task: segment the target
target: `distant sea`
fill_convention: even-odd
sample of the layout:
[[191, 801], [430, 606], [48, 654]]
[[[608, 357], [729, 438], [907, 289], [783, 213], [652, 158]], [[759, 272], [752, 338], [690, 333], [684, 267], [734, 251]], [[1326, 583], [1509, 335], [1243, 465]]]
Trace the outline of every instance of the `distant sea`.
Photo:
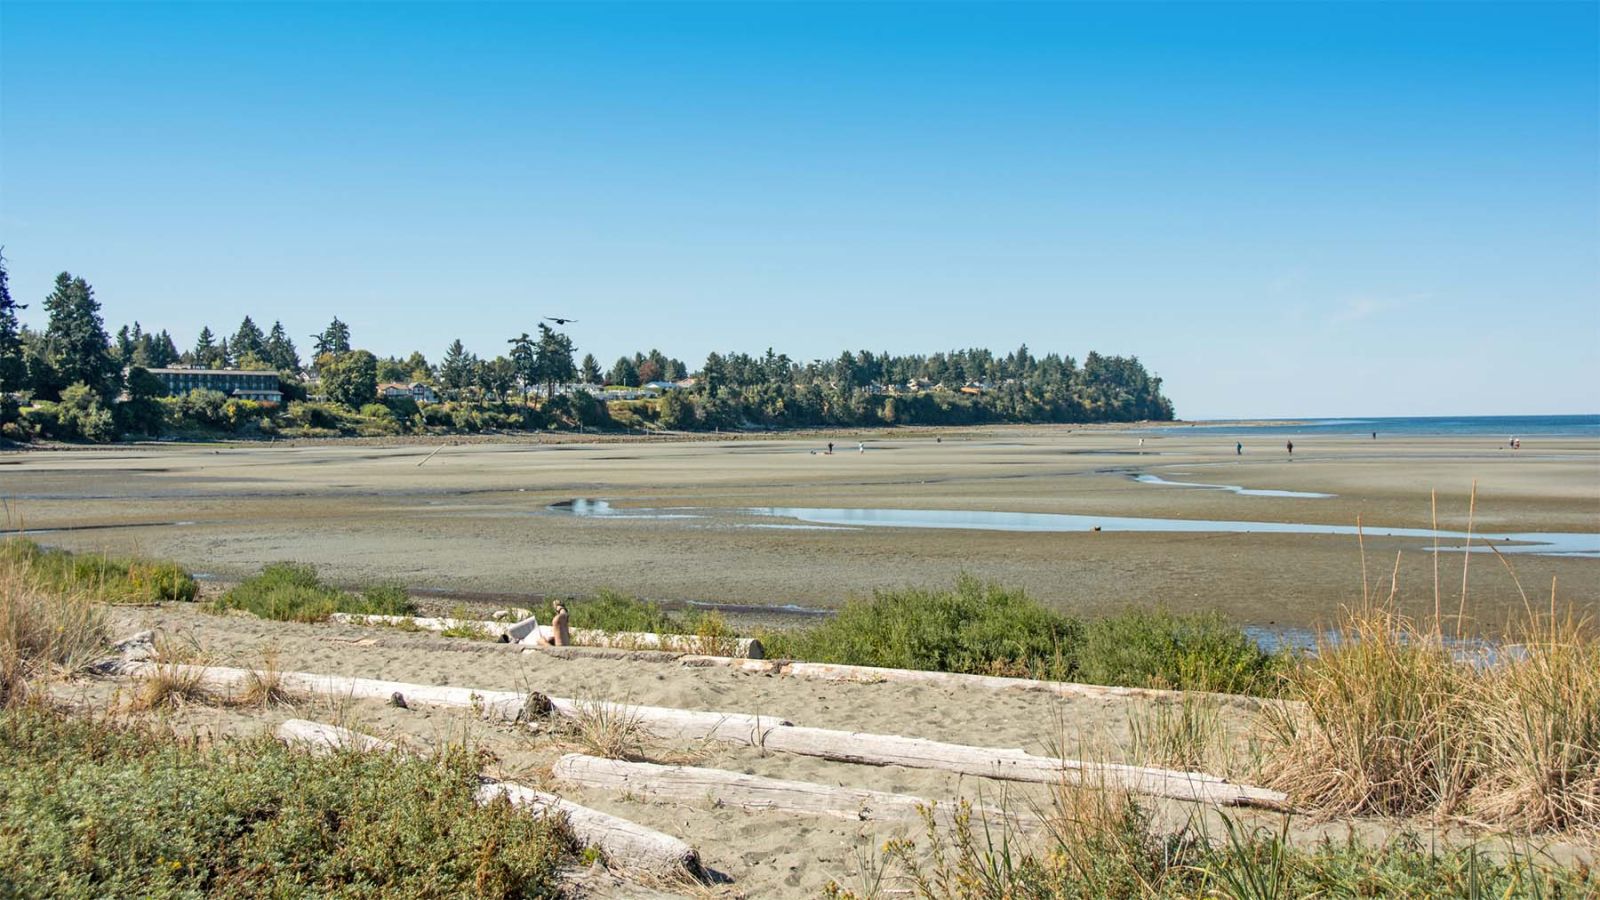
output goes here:
[[1600, 438], [1600, 414], [1581, 415], [1525, 416], [1462, 416], [1339, 418], [1264, 420], [1216, 420], [1190, 425], [1157, 426], [1147, 430], [1153, 433], [1190, 433], [1205, 431], [1221, 434], [1331, 435], [1358, 435], [1378, 432], [1379, 436], [1485, 436], [1503, 439], [1539, 437]]

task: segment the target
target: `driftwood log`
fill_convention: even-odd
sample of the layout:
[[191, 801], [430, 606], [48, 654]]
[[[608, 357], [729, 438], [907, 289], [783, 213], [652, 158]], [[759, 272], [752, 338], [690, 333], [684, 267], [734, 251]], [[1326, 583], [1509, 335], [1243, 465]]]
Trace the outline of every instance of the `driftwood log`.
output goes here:
[[[723, 648], [724, 643], [737, 652], [737, 658], [762, 659], [765, 649], [757, 638], [741, 638], [724, 641], [693, 635], [661, 634], [645, 632], [608, 632], [591, 629], [569, 629], [573, 645], [631, 650], [655, 650], [699, 654]], [[505, 638], [512, 643], [532, 643], [548, 641], [552, 634], [550, 626], [539, 624], [533, 617], [514, 623], [453, 618], [333, 613], [328, 620], [343, 624], [363, 624], [408, 627], [432, 631], [473, 630], [493, 638]]]
[[[870, 790], [830, 786], [817, 783], [777, 779], [717, 769], [623, 761], [580, 754], [566, 754], [557, 761], [552, 772], [557, 780], [586, 787], [621, 791], [640, 798], [698, 805], [713, 803], [716, 807], [834, 817], [855, 821], [917, 821], [921, 807], [929, 807], [940, 824], [950, 824], [955, 810], [951, 805], [937, 806], [915, 796]], [[982, 807], [973, 810], [988, 820], [1018, 822], [997, 809]]]
[[681, 665], [692, 668], [726, 667], [744, 673], [855, 683], [908, 683], [957, 688], [974, 688], [1048, 693], [1063, 697], [1172, 702], [1195, 698], [1254, 710], [1271, 701], [1249, 696], [1208, 692], [1098, 685], [1008, 677], [879, 667], [703, 655], [684, 655], [678, 660]]
[[[615, 864], [652, 871], [685, 872], [698, 876], [704, 872], [697, 852], [681, 840], [630, 821], [565, 800], [555, 795], [485, 777], [476, 795], [477, 802], [485, 806], [500, 797], [539, 816], [553, 814], [564, 817], [574, 836], [584, 844], [598, 848]], [[280, 741], [318, 753], [349, 749], [365, 752], [395, 752], [396, 744], [336, 726], [307, 720], [289, 719], [280, 725], [276, 733]]]
[[[598, 711], [634, 718], [647, 730], [659, 737], [714, 740], [856, 764], [934, 769], [1002, 780], [1050, 783], [1065, 779], [1069, 782], [1218, 805], [1288, 809], [1284, 793], [1233, 783], [1222, 777], [1201, 773], [1037, 756], [1020, 749], [986, 748], [898, 736], [796, 726], [782, 719], [739, 714], [548, 698], [554, 713], [576, 718]], [[398, 692], [410, 705], [430, 705], [474, 709], [491, 718], [522, 719], [530, 694], [477, 690], [285, 671], [277, 676], [285, 691], [388, 701]], [[225, 690], [244, 688], [254, 675], [250, 670], [222, 667], [179, 666], [180, 670], [196, 673], [207, 686]], [[99, 667], [103, 673], [140, 676], [156, 672], [155, 664], [112, 660]]]
[[[530, 693], [428, 685], [352, 677], [298, 672], [276, 673], [280, 688], [287, 692], [390, 702], [398, 693], [409, 706], [433, 706], [472, 709], [489, 718], [515, 721], [523, 717]], [[661, 738], [710, 739], [748, 744], [759, 742], [760, 733], [774, 726], [791, 724], [782, 719], [741, 714], [691, 710], [550, 697], [549, 702], [554, 713], [571, 718], [599, 712], [633, 718], [648, 731]], [[176, 670], [197, 675], [205, 686], [226, 692], [246, 689], [258, 675], [250, 669], [180, 665]], [[97, 667], [105, 674], [141, 677], [156, 673], [158, 667], [153, 663], [110, 660]]]

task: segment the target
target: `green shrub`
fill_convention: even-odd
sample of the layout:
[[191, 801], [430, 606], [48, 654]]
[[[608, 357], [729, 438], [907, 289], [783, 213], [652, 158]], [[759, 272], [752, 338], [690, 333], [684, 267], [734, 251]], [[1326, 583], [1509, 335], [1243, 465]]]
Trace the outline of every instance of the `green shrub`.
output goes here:
[[268, 737], [206, 745], [147, 728], [78, 719], [34, 706], [0, 713], [0, 896], [73, 897], [107, 896], [370, 897], [409, 896], [558, 897], [557, 867], [570, 851], [571, 839], [558, 822], [527, 816], [502, 801], [481, 808], [474, 801], [481, 759], [456, 747], [435, 761], [378, 754], [340, 753], [319, 757], [292, 751]]
[[1285, 657], [1264, 652], [1255, 641], [1217, 613], [1174, 614], [1165, 610], [1136, 609], [1086, 623], [1077, 669], [1078, 680], [1102, 684], [1250, 694], [1275, 693]]
[[762, 636], [769, 656], [821, 662], [979, 674], [1012, 675], [1063, 679], [1070, 678], [1082, 628], [1077, 621], [1044, 608], [1020, 591], [962, 576], [951, 591], [909, 589], [876, 591], [871, 600], [849, 602], [832, 619], [814, 628]]
[[1108, 618], [1086, 622], [1049, 610], [1017, 590], [962, 576], [952, 590], [880, 590], [869, 600], [848, 602], [836, 615], [815, 627], [761, 634], [768, 657], [844, 664], [1079, 681], [1112, 685], [1259, 694], [1275, 694], [1286, 657], [1263, 652], [1250, 637], [1214, 613], [1176, 615], [1164, 611], [1133, 610]]
[[169, 600], [192, 601], [198, 593], [198, 585], [190, 573], [174, 563], [137, 557], [120, 557], [99, 553], [77, 553], [55, 548], [45, 548], [33, 541], [21, 538], [10, 538], [0, 543], [0, 559], [18, 566], [30, 580], [43, 589], [86, 594], [93, 599], [114, 603], [156, 602]]
[[589, 600], [569, 603], [569, 627], [615, 632], [682, 633], [684, 625], [654, 602], [641, 600], [607, 590]]
[[417, 611], [401, 585], [383, 584], [369, 587], [359, 594], [352, 594], [322, 582], [312, 565], [287, 562], [266, 565], [259, 574], [243, 581], [226, 592], [210, 605], [214, 611], [240, 610], [249, 612], [261, 618], [283, 621], [318, 622], [337, 612], [356, 614], [411, 615]]

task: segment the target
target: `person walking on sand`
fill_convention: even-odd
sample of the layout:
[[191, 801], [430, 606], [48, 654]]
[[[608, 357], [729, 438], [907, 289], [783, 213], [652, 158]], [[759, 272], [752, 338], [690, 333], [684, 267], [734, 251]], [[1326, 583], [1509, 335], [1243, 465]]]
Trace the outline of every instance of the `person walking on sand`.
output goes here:
[[1236, 455], [1242, 456], [1242, 442], [1236, 442]]
[[1292, 440], [1288, 440], [1286, 445], [1288, 454], [1292, 457], [1294, 446]]
[[550, 636], [543, 642], [549, 646], [567, 646], [571, 644], [568, 622], [568, 612], [562, 600], [552, 599], [553, 616], [550, 629]]
[[834, 449], [834, 443], [830, 441], [827, 445], [827, 454], [832, 456]]
[[858, 453], [864, 454], [864, 442], [858, 442]]

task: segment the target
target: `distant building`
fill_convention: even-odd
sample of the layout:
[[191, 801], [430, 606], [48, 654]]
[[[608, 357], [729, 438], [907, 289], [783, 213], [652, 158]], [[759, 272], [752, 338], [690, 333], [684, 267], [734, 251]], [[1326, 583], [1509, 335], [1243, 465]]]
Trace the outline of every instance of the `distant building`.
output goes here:
[[420, 404], [430, 404], [438, 402], [438, 397], [429, 385], [421, 382], [407, 383], [392, 382], [378, 385], [378, 395], [383, 400], [409, 398]]
[[223, 369], [174, 368], [149, 368], [149, 373], [161, 381], [168, 395], [182, 395], [198, 389], [218, 391], [232, 398], [275, 404], [282, 403], [283, 396], [279, 388], [279, 375], [274, 371]]
[[680, 389], [678, 382], [659, 380], [648, 382], [641, 386], [644, 389], [662, 391]]

